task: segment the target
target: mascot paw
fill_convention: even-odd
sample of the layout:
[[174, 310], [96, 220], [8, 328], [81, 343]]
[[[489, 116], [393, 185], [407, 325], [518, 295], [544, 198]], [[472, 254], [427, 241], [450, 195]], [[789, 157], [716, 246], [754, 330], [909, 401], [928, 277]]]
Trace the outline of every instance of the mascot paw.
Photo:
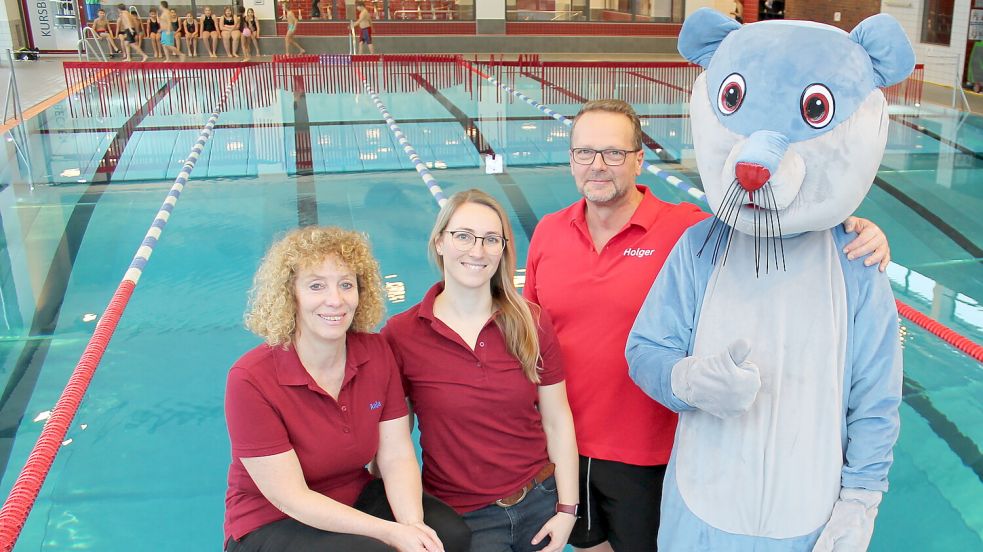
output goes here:
[[753, 404], [761, 385], [761, 381], [758, 367], [749, 359], [750, 345], [746, 340], [740, 339], [731, 343], [725, 352], [715, 356], [706, 358], [687, 357], [674, 365], [671, 377], [672, 392], [681, 400], [694, 407], [721, 418], [727, 418], [737, 416], [747, 412]]
[[830, 519], [821, 533], [812, 552], [862, 552], [867, 550], [873, 532], [874, 524], [882, 494], [881, 492], [862, 489], [851, 489], [843, 488], [840, 493], [840, 498], [834, 505]]

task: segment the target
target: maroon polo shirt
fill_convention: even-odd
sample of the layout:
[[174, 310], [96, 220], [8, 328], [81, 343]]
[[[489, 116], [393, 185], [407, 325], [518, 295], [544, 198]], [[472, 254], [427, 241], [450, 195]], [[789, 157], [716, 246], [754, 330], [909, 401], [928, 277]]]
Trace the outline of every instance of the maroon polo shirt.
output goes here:
[[353, 505], [364, 486], [372, 477], [364, 467], [376, 454], [379, 443], [379, 422], [406, 416], [408, 412], [397, 368], [387, 342], [377, 334], [348, 333], [347, 354], [344, 379], [337, 400], [322, 390], [303, 366], [294, 349], [272, 348], [263, 344], [248, 352], [233, 365], [228, 376], [225, 407], [232, 452], [226, 499], [225, 538], [240, 538], [251, 531], [286, 516], [264, 497], [243, 467], [240, 458], [261, 457], [295, 450], [309, 488], [346, 505]]
[[[443, 500], [461, 513], [476, 510], [515, 492], [532, 479], [548, 460], [546, 440], [538, 407], [538, 386], [526, 379], [518, 360], [509, 353], [503, 335], [492, 318], [482, 329], [473, 351], [460, 336], [433, 315], [434, 298], [443, 290], [443, 283], [431, 288], [421, 303], [390, 319], [382, 332], [389, 341], [402, 373], [404, 386], [418, 418], [423, 452], [423, 485], [427, 492]], [[541, 386], [563, 382], [562, 362], [550, 319], [544, 312], [539, 317], [539, 336], [541, 352]]]

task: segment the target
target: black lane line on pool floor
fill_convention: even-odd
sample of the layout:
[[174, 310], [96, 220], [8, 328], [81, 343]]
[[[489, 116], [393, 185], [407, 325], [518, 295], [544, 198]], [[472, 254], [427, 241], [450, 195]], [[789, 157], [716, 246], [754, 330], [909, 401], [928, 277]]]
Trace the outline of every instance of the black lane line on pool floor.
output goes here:
[[[664, 147], [647, 133], [642, 131], [642, 140], [643, 144], [659, 157], [660, 161], [667, 164], [679, 164], [680, 161], [668, 153]], [[565, 88], [554, 84], [540, 77], [528, 72], [523, 72], [521, 74], [571, 98], [573, 100], [580, 103], [585, 103], [589, 100]], [[661, 116], [651, 118], [666, 118]], [[639, 118], [648, 118], [639, 116]]]
[[[983, 258], [983, 250], [969, 238], [916, 200], [885, 180], [880, 176], [876, 176], [874, 182], [880, 188], [935, 227], [961, 248], [975, 258]], [[886, 168], [881, 166], [881, 170], [889, 170]]]
[[665, 81], [653, 78], [634, 71], [630, 71], [625, 74], [661, 85], [674, 90], [688, 95], [692, 93], [690, 89], [685, 88], [669, 83]]
[[932, 431], [944, 441], [953, 453], [983, 481], [983, 454], [976, 443], [962, 432], [957, 425], [950, 420], [934, 406], [922, 386], [915, 381], [905, 376], [903, 382], [903, 397], [905, 402], [927, 421]]
[[94, 177], [74, 207], [53, 257], [38, 299], [28, 338], [0, 398], [0, 475], [6, 469], [16, 435], [44, 364], [51, 340], [58, 324], [60, 312], [80, 247], [93, 212], [106, 187], [110, 184], [119, 159], [137, 127], [177, 82], [177, 77], [173, 78], [162, 87], [118, 129], [114, 139], [105, 152]]
[[958, 151], [962, 153], [973, 157], [978, 160], [983, 160], [983, 153], [977, 152], [957, 142], [948, 139], [910, 120], [905, 116], [892, 115], [891, 119], [898, 123], [910, 128]]
[[[496, 155], [492, 146], [484, 137], [476, 121], [468, 115], [419, 74], [415, 74], [411, 77], [417, 82], [439, 103], [454, 117], [471, 141], [481, 157], [488, 155]], [[528, 240], [531, 240], [535, 228], [538, 223], [538, 219], [521, 189], [512, 177], [506, 173], [493, 175], [502, 188]]]
[[[488, 155], [495, 155], [495, 151], [492, 147], [485, 139], [474, 119], [470, 117], [459, 108], [428, 81], [419, 74], [412, 74], [411, 77], [419, 84], [439, 103], [454, 117], [454, 121], [458, 122], [464, 130], [466, 135], [472, 143], [481, 156]], [[401, 124], [408, 124], [407, 120], [400, 120]]]
[[294, 83], [294, 157], [296, 165], [296, 174], [298, 226], [303, 227], [318, 224], [317, 200], [314, 176], [309, 114], [303, 77], [297, 76]]

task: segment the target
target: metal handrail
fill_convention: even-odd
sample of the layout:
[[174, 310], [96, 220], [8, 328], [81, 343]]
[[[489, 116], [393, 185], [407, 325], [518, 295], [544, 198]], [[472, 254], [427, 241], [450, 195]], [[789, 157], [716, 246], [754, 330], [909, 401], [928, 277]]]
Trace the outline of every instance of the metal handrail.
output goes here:
[[[104, 62], [109, 61], [99, 41], [100, 39], [92, 27], [86, 26], [80, 30], [81, 35], [77, 45], [79, 59], [81, 62], [82, 58], [83, 46], [85, 46], [84, 50], [87, 61], [91, 61], [87, 40], [94, 40], [98, 51], [98, 58]], [[86, 31], [93, 36], [90, 37], [86, 37]]]
[[951, 85], [953, 90], [952, 92], [951, 107], [957, 110], [957, 98], [962, 100], [961, 103], [965, 111], [970, 112], [972, 111], [967, 97], [962, 86], [962, 78], [961, 74], [963, 66], [963, 54], [926, 54], [924, 58], [940, 60], [932, 65], [953, 65], [953, 73]]
[[14, 119], [21, 123], [24, 119], [21, 107], [16, 78], [16, 73], [13, 61], [12, 51], [7, 48], [7, 56], [10, 67], [10, 75], [8, 78], [8, 82], [4, 104], [4, 114], [1, 123], [7, 120], [8, 111], [12, 98], [13, 102]]

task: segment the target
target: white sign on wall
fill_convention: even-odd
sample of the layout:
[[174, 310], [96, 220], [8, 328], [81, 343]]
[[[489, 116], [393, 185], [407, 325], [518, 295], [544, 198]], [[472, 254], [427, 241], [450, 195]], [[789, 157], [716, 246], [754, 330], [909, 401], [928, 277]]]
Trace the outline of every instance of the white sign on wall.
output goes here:
[[70, 0], [25, 0], [26, 11], [28, 15], [30, 34], [33, 40], [33, 46], [42, 50], [76, 50], [78, 38], [78, 31], [76, 25], [75, 3]]
[[970, 13], [970, 18], [968, 34], [967, 40], [983, 40], [983, 9], [972, 9]]

